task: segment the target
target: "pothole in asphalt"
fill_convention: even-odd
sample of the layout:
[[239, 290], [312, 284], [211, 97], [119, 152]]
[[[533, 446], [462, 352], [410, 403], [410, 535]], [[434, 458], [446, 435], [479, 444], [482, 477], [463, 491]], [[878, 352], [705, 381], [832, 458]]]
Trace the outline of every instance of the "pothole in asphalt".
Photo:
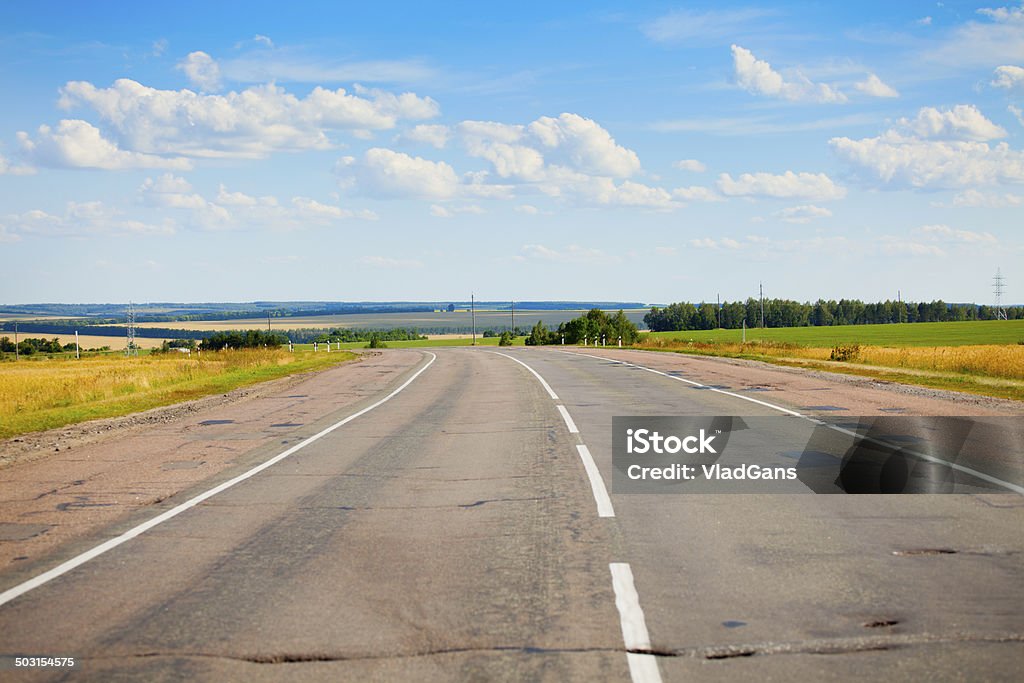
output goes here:
[[193, 469], [205, 464], [205, 461], [170, 461], [161, 465], [161, 470], [174, 470]]
[[736, 620], [729, 620], [721, 622], [723, 626], [730, 629], [746, 626], [747, 622]]
[[285, 422], [287, 423], [283, 423], [271, 424], [270, 427], [275, 428], [288, 428], [301, 426], [304, 424], [302, 423]]
[[233, 424], [235, 421], [231, 419], [212, 419], [210, 420], [206, 420], [199, 423], [200, 425], [205, 426], [227, 424]]
[[895, 619], [878, 619], [867, 622], [862, 625], [866, 628], [884, 628], [893, 626], [898, 624], [900, 622]]
[[813, 405], [811, 406], [805, 406], [801, 407], [802, 410], [815, 411], [846, 411], [849, 409], [841, 407], [829, 405]]

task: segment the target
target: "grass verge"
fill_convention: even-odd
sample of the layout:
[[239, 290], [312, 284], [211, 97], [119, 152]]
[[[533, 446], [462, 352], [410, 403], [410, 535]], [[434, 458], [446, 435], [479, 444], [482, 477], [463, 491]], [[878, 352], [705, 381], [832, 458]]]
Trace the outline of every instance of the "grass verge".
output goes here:
[[115, 417], [198, 398], [298, 373], [324, 369], [356, 358], [355, 354], [343, 352], [313, 354], [302, 351], [253, 349], [210, 352], [185, 358], [178, 354], [156, 354], [127, 358], [123, 356], [102, 356], [74, 359], [34, 359], [0, 364], [0, 439], [94, 419]]

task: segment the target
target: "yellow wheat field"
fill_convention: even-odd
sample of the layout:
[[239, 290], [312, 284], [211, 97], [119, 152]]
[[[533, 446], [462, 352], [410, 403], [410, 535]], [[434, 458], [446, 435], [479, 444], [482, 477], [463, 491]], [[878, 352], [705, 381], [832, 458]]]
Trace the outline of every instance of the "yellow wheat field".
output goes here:
[[[1024, 380], [1024, 345], [974, 345], [969, 346], [919, 347], [901, 347], [859, 346], [845, 362], [861, 365], [910, 369]], [[831, 361], [832, 348], [806, 346], [782, 342], [721, 343], [685, 342], [648, 338], [640, 348], [668, 349], [710, 354], [755, 356]]]
[[173, 388], [185, 388], [198, 381], [228, 374], [244, 373], [265, 367], [289, 364], [295, 358], [286, 351], [257, 349], [194, 353], [190, 358], [178, 353], [126, 357], [118, 355], [72, 359], [42, 359], [0, 363], [0, 422], [16, 414], [100, 402]]

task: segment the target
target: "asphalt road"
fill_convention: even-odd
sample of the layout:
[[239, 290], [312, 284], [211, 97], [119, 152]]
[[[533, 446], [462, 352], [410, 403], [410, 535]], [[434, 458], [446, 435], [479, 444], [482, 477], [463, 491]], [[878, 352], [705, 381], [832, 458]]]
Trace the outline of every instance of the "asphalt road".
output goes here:
[[[61, 671], [0, 669], [0, 680], [635, 680], [1019, 680], [1024, 646], [1024, 496], [1008, 493], [896, 496], [725, 494], [635, 495], [612, 492], [611, 417], [621, 415], [776, 415], [806, 411], [790, 399], [707, 389], [699, 366], [673, 377], [647, 371], [649, 354], [623, 354], [633, 365], [555, 350], [441, 349], [430, 353], [380, 394], [295, 431], [290, 445], [367, 410], [250, 477], [252, 467], [282, 453], [282, 445], [257, 448], [237, 467], [56, 553], [46, 570], [114, 538], [117, 546], [0, 605], [0, 655], [74, 656], [77, 668]], [[240, 481], [121, 543], [123, 534], [239, 475]], [[784, 434], [765, 446], [768, 462], [779, 461]], [[1014, 469], [1005, 459], [990, 466], [1002, 478]], [[0, 575], [0, 589], [18, 589], [9, 576]], [[807, 430], [806, 420], [793, 417], [794, 430]]]

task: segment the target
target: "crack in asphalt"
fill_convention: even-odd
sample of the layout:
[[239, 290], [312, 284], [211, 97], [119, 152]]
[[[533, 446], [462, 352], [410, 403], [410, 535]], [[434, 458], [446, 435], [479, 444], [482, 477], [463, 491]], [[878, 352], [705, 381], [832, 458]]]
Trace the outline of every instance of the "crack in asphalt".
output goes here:
[[1024, 633], [938, 635], [925, 633], [913, 635], [894, 635], [881, 637], [820, 639], [779, 643], [772, 642], [681, 648], [563, 647], [506, 646], [442, 648], [403, 653], [349, 654], [322, 652], [291, 652], [248, 654], [232, 654], [197, 652], [164, 652], [154, 651], [115, 656], [79, 657], [83, 660], [98, 661], [127, 658], [200, 658], [221, 659], [260, 664], [282, 664], [403, 659], [458, 654], [514, 653], [523, 654], [579, 654], [596, 653], [653, 655], [657, 657], [717, 660], [756, 656], [798, 654], [836, 655], [879, 651], [925, 645], [961, 643], [1024, 643]]

